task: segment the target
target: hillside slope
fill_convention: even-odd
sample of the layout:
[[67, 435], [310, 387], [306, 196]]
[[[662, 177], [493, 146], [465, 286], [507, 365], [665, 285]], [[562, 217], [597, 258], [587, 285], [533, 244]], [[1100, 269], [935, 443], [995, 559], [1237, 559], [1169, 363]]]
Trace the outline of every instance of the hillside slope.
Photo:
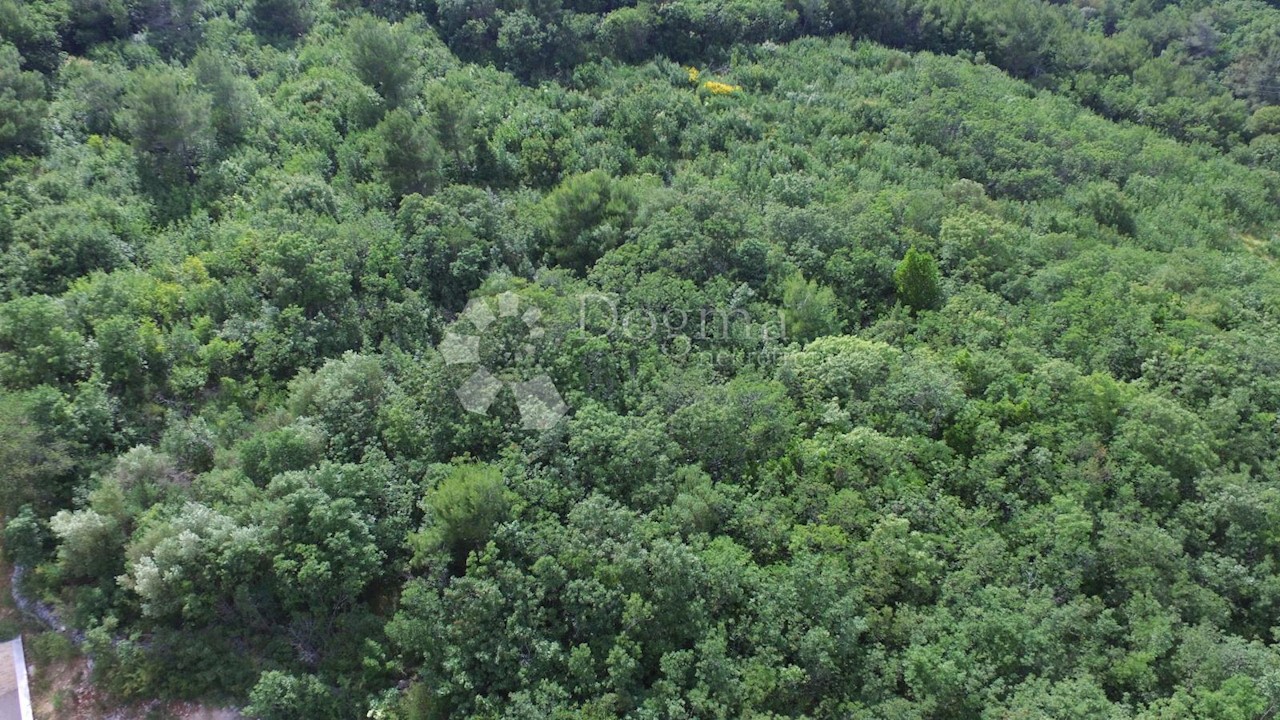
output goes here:
[[[601, 43], [620, 8], [500, 9], [502, 25], [523, 12], [538, 43], [475, 18], [450, 26], [451, 5], [354, 7], [262, 0], [202, 5], [198, 35], [148, 14], [182, 7], [127, 4], [122, 35], [111, 3], [39, 4], [0, 14], [3, 163], [0, 197], [0, 496], [6, 556], [30, 568], [28, 586], [84, 633], [99, 687], [122, 700], [165, 698], [236, 704], [264, 720], [370, 717], [1269, 718], [1279, 705], [1280, 449], [1280, 179], [1268, 150], [1280, 131], [1266, 99], [1239, 94], [1238, 130], [1203, 138], [1106, 111], [1067, 87], [1082, 71], [1021, 72], [974, 40], [953, 56], [897, 50], [827, 29], [763, 30], [653, 58], [661, 44], [560, 62], [551, 28], [581, 23]], [[462, 30], [493, 41], [487, 55], [457, 56]]]

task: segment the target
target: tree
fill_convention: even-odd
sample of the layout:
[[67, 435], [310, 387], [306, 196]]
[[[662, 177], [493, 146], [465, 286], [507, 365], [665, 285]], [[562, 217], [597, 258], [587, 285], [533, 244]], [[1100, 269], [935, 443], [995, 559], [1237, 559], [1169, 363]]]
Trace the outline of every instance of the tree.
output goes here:
[[199, 503], [189, 502], [167, 520], [152, 523], [135, 535], [127, 551], [128, 565], [120, 580], [120, 585], [136, 594], [143, 614], [154, 621], [190, 624], [196, 626], [217, 621], [215, 608], [238, 591], [237, 585], [253, 578], [262, 532], [256, 528], [241, 527], [227, 516]]
[[1087, 188], [1082, 203], [1084, 209], [1090, 213], [1099, 224], [1115, 229], [1119, 233], [1132, 237], [1137, 233], [1136, 221], [1127, 198], [1113, 183], [1094, 183]]
[[250, 0], [248, 7], [251, 28], [262, 36], [277, 42], [291, 42], [303, 36], [310, 28], [315, 18], [313, 0]]
[[435, 488], [428, 492], [422, 504], [427, 513], [422, 528], [411, 540], [421, 562], [431, 553], [442, 551], [448, 555], [453, 572], [460, 575], [464, 570], [468, 553], [478, 550], [487, 542], [496, 525], [505, 520], [511, 511], [515, 495], [507, 489], [501, 471], [495, 466], [478, 464], [464, 464], [445, 468]]
[[308, 468], [319, 462], [324, 456], [326, 441], [324, 434], [310, 424], [299, 422], [278, 429], [255, 434], [241, 445], [239, 451], [241, 466], [246, 476], [257, 485], [264, 485], [280, 473]]
[[948, 277], [979, 283], [991, 289], [998, 288], [1013, 262], [1016, 238], [1011, 227], [984, 212], [963, 211], [944, 218], [939, 232], [937, 253], [940, 264], [946, 271]]
[[[318, 621], [325, 622], [352, 605], [366, 588], [389, 570], [383, 563], [385, 557], [374, 541], [373, 518], [362, 512], [352, 498], [334, 498], [322, 489], [309, 485], [305, 476], [286, 473], [275, 478], [267, 490], [279, 498], [261, 503], [254, 509], [260, 517], [260, 525], [269, 530], [265, 541], [271, 565], [273, 594], [286, 610], [312, 616]], [[304, 654], [316, 657], [324, 636], [313, 636], [303, 639]]]
[[21, 70], [22, 57], [13, 45], [3, 41], [0, 45], [0, 152], [34, 153], [43, 147], [43, 130], [42, 125], [47, 106], [43, 79], [39, 73]]
[[144, 396], [153, 389], [165, 372], [163, 338], [157, 325], [149, 318], [138, 320], [126, 315], [115, 315], [104, 319], [95, 325], [94, 333], [98, 343], [97, 361], [103, 378], [117, 393], [137, 398]]
[[448, 152], [452, 158], [451, 177], [465, 178], [472, 174], [475, 154], [474, 148], [478, 131], [472, 93], [465, 89], [451, 86], [437, 86], [428, 93], [425, 99], [428, 111], [435, 120], [436, 133], [444, 150]]
[[3, 539], [5, 556], [12, 563], [28, 567], [33, 567], [46, 557], [46, 542], [48, 533], [44, 523], [37, 517], [30, 506], [23, 506], [16, 516], [10, 517], [4, 525]]
[[763, 466], [781, 456], [795, 431], [797, 419], [794, 406], [781, 384], [775, 381], [756, 381], [744, 376], [735, 378], [726, 384], [709, 386], [696, 400], [672, 413], [668, 422], [669, 432], [682, 447], [687, 460], [698, 463], [715, 479], [729, 482], [740, 481], [760, 471]]
[[840, 323], [837, 314], [837, 304], [834, 293], [831, 289], [804, 278], [801, 273], [797, 272], [787, 278], [783, 284], [783, 304], [786, 314], [786, 338], [803, 344], [821, 336], [839, 333]]
[[404, 109], [395, 109], [388, 113], [374, 131], [377, 138], [376, 162], [380, 169], [383, 177], [397, 199], [414, 193], [431, 194], [440, 182], [443, 152], [431, 126], [424, 118], [414, 116]]
[[116, 484], [127, 501], [140, 512], [153, 506], [176, 494], [177, 488], [185, 479], [174, 465], [171, 458], [145, 445], [140, 445], [130, 450], [118, 458], [109, 476], [109, 481]]
[[120, 122], [127, 130], [140, 160], [140, 175], [147, 180], [151, 191], [169, 215], [184, 214], [190, 201], [188, 186], [198, 178], [205, 161], [211, 158], [216, 147], [211, 98], [198, 90], [187, 74], [168, 68], [140, 70], [132, 78], [124, 99]]
[[577, 409], [570, 423], [569, 449], [585, 486], [598, 488], [609, 496], [623, 500], [639, 496], [670, 473], [670, 464], [679, 451], [663, 431], [663, 424], [658, 417], [621, 416], [593, 403]]
[[612, 11], [601, 19], [597, 38], [601, 47], [610, 54], [625, 62], [639, 62], [652, 51], [650, 44], [650, 37], [654, 28], [654, 18], [646, 5], [639, 7], [623, 7]]
[[637, 209], [638, 201], [631, 189], [603, 172], [596, 170], [567, 179], [546, 197], [543, 203], [545, 215], [544, 230], [547, 236], [546, 253], [555, 264], [583, 273], [608, 251], [622, 243]]
[[1280, 104], [1280, 85], [1277, 85], [1277, 77], [1280, 77], [1280, 33], [1274, 32], [1266, 34], [1260, 34], [1252, 39], [1251, 47], [1241, 54], [1228, 70], [1227, 78], [1237, 95], [1247, 99], [1252, 106], [1256, 108], [1268, 105]]
[[548, 70], [550, 63], [549, 57], [554, 48], [550, 31], [554, 29], [541, 19], [520, 8], [512, 12], [500, 13], [496, 46], [506, 68], [524, 79], [530, 79]]
[[71, 11], [68, 16], [72, 23], [71, 31], [65, 35], [70, 41], [68, 49], [78, 54], [83, 54], [97, 44], [108, 42], [127, 36], [130, 27], [129, 4], [122, 0], [71, 0]]
[[514, 222], [509, 207], [503, 199], [475, 187], [454, 185], [446, 188], [429, 198], [411, 194], [402, 201], [396, 219], [400, 234], [385, 254], [402, 262], [404, 283], [447, 310], [458, 311], [465, 306], [471, 294], [492, 271], [501, 265], [504, 259], [521, 257], [525, 252], [530, 228]]
[[378, 413], [384, 394], [386, 379], [378, 357], [347, 353], [341, 358], [329, 361], [313, 375], [296, 378], [291, 388], [290, 405], [297, 414], [314, 419], [329, 440], [331, 454], [336, 459], [358, 460], [368, 445], [376, 440]]
[[77, 448], [55, 427], [50, 427], [53, 421], [69, 421], [65, 398], [48, 386], [20, 394], [0, 393], [0, 427], [4, 428], [6, 441], [0, 444], [0, 512], [7, 516], [13, 515], [22, 505], [31, 504], [37, 512], [46, 517], [69, 501], [78, 465]]
[[50, 519], [50, 528], [58, 540], [57, 558], [59, 571], [65, 579], [72, 581], [94, 581], [113, 580], [121, 568], [124, 533], [117, 519], [93, 509], [73, 511], [61, 510]]
[[203, 473], [213, 468], [217, 444], [217, 440], [213, 430], [203, 418], [197, 417], [186, 419], [176, 416], [167, 426], [161, 440], [160, 447], [163, 452], [174, 460], [179, 467], [190, 473]]
[[249, 696], [250, 704], [246, 712], [263, 720], [339, 720], [340, 711], [331, 689], [313, 674], [296, 675], [274, 670], [263, 672]]
[[115, 131], [129, 77], [116, 66], [104, 63], [93, 63], [77, 60], [66, 63], [58, 76], [64, 88], [59, 94], [65, 112], [75, 118], [74, 123], [67, 123], [84, 133], [105, 136]]
[[59, 28], [67, 22], [68, 5], [60, 2], [25, 2], [21, 0], [0, 0], [0, 39], [15, 46], [29, 69], [45, 75], [53, 75], [61, 65]]
[[191, 65], [197, 85], [201, 91], [208, 94], [212, 113], [210, 120], [216, 135], [218, 145], [225, 151], [239, 144], [254, 125], [257, 114], [258, 99], [253, 83], [246, 77], [238, 73], [227, 59], [218, 53], [203, 49], [192, 61]]
[[[143, 28], [149, 45], [166, 58], [189, 58], [198, 48], [204, 36], [206, 18], [216, 12], [216, 4], [210, 0], [127, 0], [123, 3], [118, 0], [75, 0], [79, 2], [119, 4], [127, 4], [124, 30]], [[99, 31], [108, 29], [100, 26]]]
[[80, 201], [72, 201], [40, 206], [18, 218], [12, 227], [14, 241], [5, 255], [2, 268], [12, 289], [30, 292], [60, 293], [74, 280], [96, 270], [110, 271], [128, 265], [132, 247], [121, 235], [128, 231], [128, 225], [122, 221], [124, 214], [138, 210], [115, 205], [99, 194]]
[[1268, 105], [1257, 109], [1250, 118], [1248, 128], [1253, 135], [1280, 135], [1280, 105]]
[[10, 388], [27, 388], [43, 385], [55, 386], [75, 378], [86, 355], [85, 338], [70, 328], [64, 303], [47, 296], [28, 296], [0, 305], [0, 381]]
[[912, 247], [908, 251], [894, 272], [894, 281], [899, 300], [914, 312], [936, 309], [941, 301], [941, 291], [938, 266], [933, 257]]
[[394, 109], [399, 107], [412, 95], [416, 64], [413, 57], [412, 36], [403, 25], [390, 25], [384, 21], [366, 16], [355, 19], [348, 31], [347, 40], [349, 45], [348, 56], [360, 80], [375, 90], [385, 101], [388, 108]]

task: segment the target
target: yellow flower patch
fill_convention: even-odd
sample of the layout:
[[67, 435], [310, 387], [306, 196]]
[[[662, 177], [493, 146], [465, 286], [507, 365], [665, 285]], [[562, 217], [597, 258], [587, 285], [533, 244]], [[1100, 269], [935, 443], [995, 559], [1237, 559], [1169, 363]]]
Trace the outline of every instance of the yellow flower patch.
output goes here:
[[702, 85], [707, 91], [714, 95], [728, 95], [736, 93], [742, 90], [741, 86], [727, 84], [715, 81], [708, 81]]

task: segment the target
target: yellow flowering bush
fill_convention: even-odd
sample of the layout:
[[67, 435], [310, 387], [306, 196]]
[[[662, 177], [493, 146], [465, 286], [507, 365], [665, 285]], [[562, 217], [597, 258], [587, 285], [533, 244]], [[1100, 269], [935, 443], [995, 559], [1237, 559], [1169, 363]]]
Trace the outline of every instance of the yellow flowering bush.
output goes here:
[[742, 90], [741, 86], [727, 84], [715, 81], [708, 81], [702, 85], [707, 91], [714, 95], [728, 95], [733, 94]]
[[[705, 91], [713, 95], [730, 95], [741, 91], [743, 87], [712, 80], [701, 83], [700, 89]], [[692, 84], [698, 87], [701, 76], [701, 71], [697, 68], [692, 66], [687, 68], [688, 81]]]

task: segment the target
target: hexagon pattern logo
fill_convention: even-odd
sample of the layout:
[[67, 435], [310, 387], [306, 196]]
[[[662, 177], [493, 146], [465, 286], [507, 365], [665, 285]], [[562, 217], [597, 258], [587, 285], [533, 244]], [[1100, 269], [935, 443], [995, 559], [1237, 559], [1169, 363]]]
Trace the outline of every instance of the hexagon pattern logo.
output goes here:
[[[477, 334], [460, 334], [449, 330], [438, 347], [447, 365], [476, 365], [476, 369], [455, 393], [465, 410], [484, 416], [505, 386], [513, 393], [520, 414], [522, 428], [530, 430], [547, 430], [554, 426], [566, 413], [568, 409], [549, 375], [541, 373], [529, 379], [505, 381], [480, 362], [480, 340], [500, 318], [519, 317], [525, 326], [530, 339], [540, 338], [545, 333], [540, 324], [541, 311], [533, 306], [521, 313], [519, 296], [509, 291], [496, 296], [496, 316], [489, 298], [475, 298], [469, 302], [461, 316], [474, 328]], [[533, 345], [526, 343], [522, 350], [533, 353]]]

